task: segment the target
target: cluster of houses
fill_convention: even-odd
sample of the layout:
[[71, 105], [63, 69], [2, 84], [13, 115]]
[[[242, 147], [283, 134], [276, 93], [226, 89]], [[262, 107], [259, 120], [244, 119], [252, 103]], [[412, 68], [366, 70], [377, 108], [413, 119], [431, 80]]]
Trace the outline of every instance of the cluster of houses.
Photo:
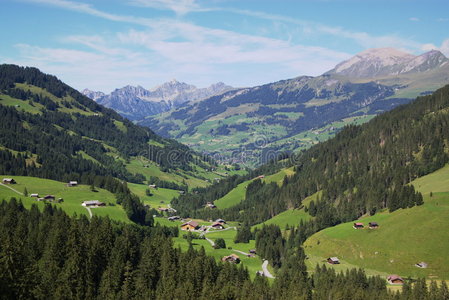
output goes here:
[[[197, 222], [192, 220], [181, 224], [181, 230], [188, 231], [203, 231], [207, 230], [207, 226], [202, 226]], [[213, 224], [208, 227], [212, 228], [217, 229], [225, 229], [224, 225], [226, 224], [226, 221], [222, 219], [217, 219], [216, 221], [212, 223]], [[169, 217], [169, 220], [173, 220], [174, 221], [176, 219], [170, 219]]]
[[[353, 224], [353, 228], [356, 229], [361, 229], [365, 228], [364, 223], [357, 222]], [[371, 229], [376, 229], [380, 226], [379, 225], [377, 222], [369, 222], [368, 226], [370, 230]]]
[[32, 193], [31, 192], [30, 197], [35, 198], [36, 201], [46, 201], [59, 203], [63, 202], [63, 198], [58, 198], [56, 201], [56, 197], [53, 195], [48, 195], [41, 197], [40, 197], [38, 193]]

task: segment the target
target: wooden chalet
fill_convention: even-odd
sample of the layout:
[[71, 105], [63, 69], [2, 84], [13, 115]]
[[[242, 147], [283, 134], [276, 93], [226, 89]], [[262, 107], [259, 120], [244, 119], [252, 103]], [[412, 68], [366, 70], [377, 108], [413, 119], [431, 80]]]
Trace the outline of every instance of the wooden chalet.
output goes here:
[[12, 178], [3, 178], [2, 183], [5, 184], [16, 184], [16, 181]]
[[215, 223], [227, 224], [226, 223], [226, 221], [222, 219], [218, 219], [214, 221], [216, 222]]
[[224, 229], [223, 223], [218, 222], [214, 222], [211, 226], [212, 228], [219, 229]]
[[253, 249], [249, 250], [249, 253], [254, 254], [256, 254], [256, 249]]
[[102, 202], [97, 200], [92, 200], [88, 201], [84, 201], [82, 204], [82, 206], [87, 207], [96, 207], [105, 206], [105, 203]]
[[55, 200], [55, 196], [53, 195], [47, 195], [43, 197], [44, 200], [48, 200], [52, 201]]
[[232, 254], [228, 256], [224, 256], [221, 260], [223, 262], [228, 262], [236, 264], [240, 263], [240, 258], [236, 254]]
[[354, 223], [353, 227], [356, 229], [363, 229], [364, 228], [364, 224], [359, 222], [355, 223]]
[[338, 258], [336, 257], [329, 257], [327, 260], [328, 263], [331, 264], [340, 264], [340, 262]]
[[39, 198], [39, 194], [37, 193], [33, 193], [29, 195], [31, 196], [29, 197], [38, 198]]
[[199, 224], [195, 221], [190, 221], [188, 222], [187, 222], [181, 225], [181, 229], [185, 231], [192, 231], [197, 229], [198, 227], [199, 229]]
[[76, 181], [69, 181], [67, 184], [68, 187], [74, 187], [78, 185], [78, 182]]
[[376, 222], [369, 222], [369, 228], [371, 229], [375, 229], [379, 227], [378, 223]]
[[401, 277], [397, 275], [390, 275], [387, 277], [387, 281], [391, 284], [402, 285], [404, 283], [404, 279]]
[[155, 184], [151, 184], [147, 186], [150, 188], [156, 188], [156, 185]]
[[169, 222], [170, 221], [174, 221], [182, 219], [178, 216], [170, 216], [172, 217], [168, 217]]
[[205, 206], [207, 208], [215, 209], [216, 207], [216, 205], [211, 202], [207, 202]]

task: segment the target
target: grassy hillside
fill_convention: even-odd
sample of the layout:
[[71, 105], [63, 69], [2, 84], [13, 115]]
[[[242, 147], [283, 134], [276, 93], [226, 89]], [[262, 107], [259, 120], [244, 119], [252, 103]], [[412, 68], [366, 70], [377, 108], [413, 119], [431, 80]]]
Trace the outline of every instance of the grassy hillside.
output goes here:
[[145, 204], [149, 204], [153, 208], [164, 207], [168, 207], [168, 205], [172, 199], [179, 196], [179, 192], [175, 190], [160, 188], [155, 189], [153, 188], [150, 189], [153, 196], [146, 196], [146, 190], [148, 189], [148, 185], [134, 184], [130, 183], [128, 186], [132, 192], [138, 196]]
[[[92, 200], [98, 200], [107, 204], [107, 207], [91, 208], [92, 214], [100, 216], [108, 216], [112, 219], [125, 222], [130, 222], [121, 206], [116, 204], [115, 196], [110, 192], [104, 189], [96, 188], [96, 192], [91, 191], [90, 186], [84, 185], [79, 185], [75, 187], [67, 187], [65, 183], [52, 180], [44, 179], [33, 177], [20, 176], [0, 175], [0, 179], [12, 177], [17, 181], [17, 184], [7, 185], [0, 185], [0, 199], [8, 200], [12, 197], [20, 198], [26, 208], [30, 208], [32, 204], [37, 204], [40, 209], [44, 207], [45, 203], [41, 201], [37, 201], [29, 196], [32, 193], [37, 193], [41, 196], [49, 195], [53, 195], [57, 198], [63, 198], [63, 203], [53, 203], [58, 207], [62, 208], [68, 215], [76, 214], [89, 216], [88, 210], [81, 205], [83, 201]], [[20, 194], [24, 192], [25, 188], [28, 192], [28, 196]], [[10, 188], [16, 189], [19, 193], [15, 192]]]
[[300, 221], [302, 220], [306, 221], [310, 219], [311, 217], [309, 214], [304, 211], [304, 209], [292, 209], [285, 211], [266, 221], [257, 225], [256, 225], [251, 228], [260, 228], [265, 225], [269, 225], [274, 224], [278, 226], [282, 229], [286, 228], [287, 224], [289, 226], [298, 226]]
[[[373, 230], [368, 229], [356, 230], [352, 228], [352, 222], [339, 225], [319, 232], [308, 239], [305, 244], [305, 248], [307, 255], [316, 260], [324, 259], [330, 256], [337, 256], [345, 262], [338, 268], [344, 267], [346, 261], [350, 264], [384, 273], [396, 273], [403, 276], [420, 277], [425, 277], [429, 279], [449, 279], [449, 267], [446, 262], [446, 257], [449, 250], [449, 231], [445, 230], [449, 227], [449, 184], [449, 165], [433, 173], [411, 182], [424, 196], [424, 205], [407, 209], [401, 209], [392, 213], [383, 212], [370, 217], [361, 218], [360, 222], [367, 224], [371, 221], [379, 222], [380, 228]], [[413, 265], [422, 261], [428, 263], [428, 269], [420, 269]]]
[[[247, 186], [255, 179], [253, 179], [243, 182], [233, 189], [227, 194], [218, 200], [214, 201], [214, 203], [218, 208], [223, 209], [231, 207], [238, 204], [245, 199], [246, 190]], [[285, 176], [292, 176], [294, 173], [293, 168], [287, 168], [280, 171], [274, 174], [265, 177], [261, 180], [266, 183], [275, 182], [281, 187], [283, 180]]]

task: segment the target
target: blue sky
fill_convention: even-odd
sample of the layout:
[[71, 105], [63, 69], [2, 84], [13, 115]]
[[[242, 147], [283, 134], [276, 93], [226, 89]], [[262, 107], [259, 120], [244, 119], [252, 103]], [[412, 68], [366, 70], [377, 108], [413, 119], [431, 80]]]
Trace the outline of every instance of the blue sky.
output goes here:
[[88, 88], [105, 92], [131, 84], [150, 88], [174, 78], [201, 87], [220, 81], [237, 87], [258, 85], [303, 75], [318, 75], [332, 68], [338, 63], [365, 49], [379, 47], [394, 47], [417, 55], [432, 49], [438, 49], [449, 57], [449, 1], [445, 0], [276, 0], [106, 0], [1, 0], [0, 13], [0, 62], [39, 67], [44, 72], [53, 74], [77, 89]]

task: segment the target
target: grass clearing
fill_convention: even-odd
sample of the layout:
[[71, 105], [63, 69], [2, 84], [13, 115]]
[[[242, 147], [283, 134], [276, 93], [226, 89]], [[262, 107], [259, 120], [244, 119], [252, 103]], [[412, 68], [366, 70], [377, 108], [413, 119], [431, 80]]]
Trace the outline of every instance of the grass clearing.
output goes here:
[[[107, 190], [96, 188], [97, 192], [90, 191], [90, 186], [84, 185], [79, 185], [75, 187], [67, 187], [65, 183], [52, 180], [33, 177], [22, 176], [0, 175], [0, 178], [14, 178], [18, 183], [9, 186], [23, 193], [25, 187], [28, 192], [28, 196], [19, 195], [6, 187], [0, 185], [0, 199], [8, 200], [12, 197], [20, 199], [26, 208], [30, 208], [32, 204], [37, 204], [39, 208], [43, 208], [45, 204], [43, 201], [37, 201], [29, 196], [32, 193], [37, 193], [41, 196], [49, 195], [54, 195], [56, 199], [61, 198], [65, 200], [61, 203], [53, 203], [51, 204], [63, 209], [69, 215], [84, 215], [89, 216], [87, 209], [81, 206], [82, 202], [88, 200], [100, 200], [108, 205], [104, 207], [90, 209], [93, 214], [101, 216], [109, 215], [111, 219], [126, 222], [130, 222], [121, 206], [115, 204], [115, 196]], [[110, 207], [108, 204], [115, 205]]]
[[166, 208], [173, 198], [179, 197], [179, 191], [170, 189], [160, 188], [155, 189], [150, 187], [151, 192], [154, 196], [146, 196], [146, 190], [150, 188], [146, 185], [129, 183], [128, 184], [129, 189], [141, 199], [145, 204], [149, 204], [151, 208], [156, 208], [162, 207]]
[[[352, 265], [379, 272], [393, 274], [398, 274], [404, 277], [424, 277], [428, 279], [438, 279], [445, 280], [449, 279], [449, 267], [446, 262], [446, 257], [449, 250], [449, 233], [447, 229], [449, 225], [449, 187], [447, 183], [449, 176], [449, 165], [435, 172], [412, 182], [416, 189], [422, 192], [424, 196], [424, 205], [407, 209], [401, 209], [391, 213], [385, 212], [379, 213], [373, 216], [363, 218], [359, 221], [367, 224], [371, 221], [379, 222], [379, 229], [364, 229], [356, 230], [352, 228], [352, 222], [343, 224], [318, 232], [307, 240], [304, 245], [308, 256], [326, 258], [330, 256], [336, 256]], [[413, 265], [423, 261], [429, 264], [427, 269], [418, 268]], [[429, 197], [432, 190], [433, 196]]]
[[288, 224], [289, 227], [294, 226], [298, 226], [300, 222], [300, 220], [302, 220], [306, 221], [312, 218], [309, 214], [304, 211], [304, 209], [291, 209], [286, 211], [285, 211], [264, 222], [256, 225], [252, 227], [253, 229], [257, 228], [261, 228], [265, 225], [269, 225], [274, 224], [280, 227], [282, 231], [284, 229], [285, 229]]

